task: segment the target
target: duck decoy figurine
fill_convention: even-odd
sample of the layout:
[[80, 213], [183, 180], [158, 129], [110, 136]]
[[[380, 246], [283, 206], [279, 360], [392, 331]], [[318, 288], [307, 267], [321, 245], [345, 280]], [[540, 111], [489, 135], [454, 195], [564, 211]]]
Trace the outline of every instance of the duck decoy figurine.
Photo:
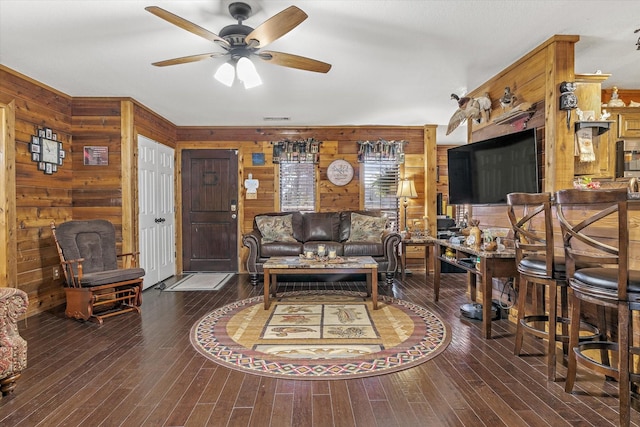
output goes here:
[[503, 110], [506, 108], [512, 107], [515, 105], [516, 97], [515, 95], [511, 93], [511, 89], [508, 85], [507, 87], [505, 87], [503, 96], [500, 99], [500, 105], [502, 106]]
[[449, 122], [446, 135], [448, 135], [467, 119], [471, 119], [475, 120], [479, 123], [484, 116], [484, 121], [488, 121], [491, 110], [491, 100], [487, 92], [486, 94], [478, 98], [464, 97], [460, 97], [455, 94], [451, 94], [451, 99], [457, 100], [458, 108], [451, 118]]

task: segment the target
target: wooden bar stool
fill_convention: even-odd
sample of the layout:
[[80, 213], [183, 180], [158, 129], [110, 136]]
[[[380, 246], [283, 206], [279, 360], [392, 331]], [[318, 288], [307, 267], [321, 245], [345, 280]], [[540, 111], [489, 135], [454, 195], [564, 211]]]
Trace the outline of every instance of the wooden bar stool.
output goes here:
[[[629, 270], [629, 231], [627, 194], [626, 189], [591, 191], [569, 189], [559, 191], [556, 196], [557, 214], [561, 227], [567, 262], [567, 273], [570, 287], [572, 291], [571, 300], [570, 353], [565, 391], [570, 393], [573, 389], [578, 364], [618, 381], [620, 426], [628, 426], [630, 422], [631, 383], [640, 381], [640, 375], [633, 372], [631, 355], [640, 355], [640, 347], [633, 347], [633, 331], [632, 312], [640, 310], [640, 270]], [[581, 316], [581, 301], [586, 301], [601, 307], [607, 307], [618, 312], [617, 339], [586, 343], [579, 343], [579, 331], [576, 325]], [[609, 362], [609, 352], [617, 352], [617, 365], [613, 366]], [[588, 263], [592, 263], [592, 267], [579, 267]], [[601, 351], [600, 360], [597, 359], [597, 350]]]
[[[556, 381], [556, 351], [557, 342], [563, 342], [565, 351], [568, 344], [568, 306], [566, 272], [564, 261], [561, 257], [556, 258], [554, 252], [552, 201], [552, 193], [509, 193], [507, 197], [509, 219], [514, 232], [517, 269], [520, 277], [517, 306], [517, 318], [514, 354], [520, 356], [525, 332], [547, 340], [547, 377], [549, 381]], [[583, 340], [592, 340], [598, 336], [598, 329], [583, 322], [581, 326]], [[531, 313], [527, 313], [527, 297], [531, 289], [532, 297]], [[545, 311], [545, 294], [548, 295], [549, 304]], [[558, 290], [560, 294], [560, 313], [558, 313]], [[563, 330], [557, 330], [560, 324]]]

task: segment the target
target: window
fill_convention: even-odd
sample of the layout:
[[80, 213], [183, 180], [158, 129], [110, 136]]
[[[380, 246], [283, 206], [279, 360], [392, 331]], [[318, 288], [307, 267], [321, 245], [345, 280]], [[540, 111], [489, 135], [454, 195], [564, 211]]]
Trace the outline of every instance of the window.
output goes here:
[[396, 196], [397, 188], [399, 180], [399, 163], [395, 160], [368, 160], [363, 163], [364, 169], [364, 208], [372, 210], [380, 210], [385, 213], [389, 220], [390, 228], [398, 232], [399, 202]]
[[280, 162], [280, 179], [279, 183], [280, 199], [280, 209], [282, 212], [291, 211], [316, 211], [316, 188], [315, 167], [314, 163]]

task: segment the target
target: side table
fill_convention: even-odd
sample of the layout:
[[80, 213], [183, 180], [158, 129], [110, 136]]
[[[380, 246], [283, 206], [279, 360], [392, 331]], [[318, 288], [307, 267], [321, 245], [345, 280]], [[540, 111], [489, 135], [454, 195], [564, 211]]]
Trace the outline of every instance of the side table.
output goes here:
[[401, 242], [401, 277], [404, 282], [406, 275], [406, 252], [407, 247], [411, 246], [418, 247], [424, 247], [425, 269], [427, 277], [429, 274], [429, 253], [434, 245], [434, 243], [432, 240], [420, 239], [403, 239]]

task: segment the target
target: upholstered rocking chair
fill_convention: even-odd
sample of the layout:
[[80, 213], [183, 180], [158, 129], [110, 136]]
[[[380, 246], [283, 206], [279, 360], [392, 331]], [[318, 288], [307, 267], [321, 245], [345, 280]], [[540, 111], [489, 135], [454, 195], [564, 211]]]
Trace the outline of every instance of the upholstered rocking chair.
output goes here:
[[[65, 279], [66, 306], [65, 315], [80, 320], [90, 320], [102, 324], [105, 318], [129, 312], [140, 312], [144, 270], [135, 266], [135, 253], [116, 255], [115, 227], [107, 220], [89, 220], [87, 221], [70, 221], [56, 226], [52, 221], [51, 228], [59, 255]], [[123, 268], [118, 268], [118, 257], [123, 257]]]

